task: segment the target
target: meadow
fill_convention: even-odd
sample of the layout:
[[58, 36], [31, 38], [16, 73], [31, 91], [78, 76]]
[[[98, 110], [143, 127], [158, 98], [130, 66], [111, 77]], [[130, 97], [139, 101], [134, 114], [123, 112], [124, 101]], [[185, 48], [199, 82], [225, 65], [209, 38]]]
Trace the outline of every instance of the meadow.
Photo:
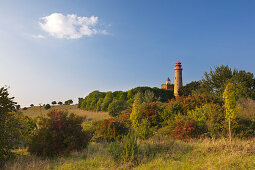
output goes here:
[[231, 143], [224, 138], [215, 140], [206, 138], [204, 139], [194, 139], [186, 141], [176, 140], [166, 137], [158, 136], [156, 135], [149, 139], [138, 141], [140, 147], [138, 156], [140, 161], [136, 163], [130, 162], [117, 162], [113, 160], [109, 154], [109, 143], [97, 143], [93, 142], [89, 144], [87, 148], [81, 151], [72, 151], [69, 155], [52, 158], [46, 158], [46, 159], [29, 154], [26, 149], [16, 150], [17, 156], [14, 160], [8, 161], [4, 168], [5, 169], [15, 170], [32, 169], [36, 170], [47, 169], [66, 170], [73, 169], [71, 170], [86, 169], [245, 169], [254, 169], [255, 165], [255, 138], [247, 140], [234, 139]]
[[53, 110], [62, 110], [67, 111], [70, 113], [74, 113], [80, 116], [86, 116], [87, 120], [101, 120], [109, 117], [109, 114], [106, 112], [97, 112], [82, 110], [77, 107], [77, 105], [54, 105], [56, 106], [51, 106], [51, 108], [47, 110], [42, 106], [36, 106], [28, 107], [26, 110], [22, 109], [21, 110], [21, 111], [23, 114], [32, 118], [34, 118], [38, 116], [46, 116], [48, 112], [52, 111]]

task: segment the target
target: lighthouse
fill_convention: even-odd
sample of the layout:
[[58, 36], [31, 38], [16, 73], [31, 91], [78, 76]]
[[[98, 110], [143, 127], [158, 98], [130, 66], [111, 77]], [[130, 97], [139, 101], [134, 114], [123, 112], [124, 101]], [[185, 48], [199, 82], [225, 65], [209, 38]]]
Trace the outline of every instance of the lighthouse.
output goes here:
[[182, 82], [182, 72], [183, 68], [182, 67], [181, 62], [176, 62], [174, 70], [175, 70], [175, 74], [174, 85], [174, 94], [175, 96], [179, 96], [178, 93], [179, 88], [182, 87], [183, 83]]

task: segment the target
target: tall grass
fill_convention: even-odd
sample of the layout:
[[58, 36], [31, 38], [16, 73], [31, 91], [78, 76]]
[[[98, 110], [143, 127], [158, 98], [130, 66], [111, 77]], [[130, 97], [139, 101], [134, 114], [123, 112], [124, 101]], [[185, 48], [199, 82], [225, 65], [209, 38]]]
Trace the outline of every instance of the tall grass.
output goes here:
[[223, 138], [221, 139], [195, 139], [187, 141], [174, 140], [170, 138], [157, 136], [153, 136], [152, 138], [145, 140], [138, 140], [139, 147], [138, 152], [138, 161], [135, 165], [130, 162], [115, 162], [108, 152], [109, 148], [109, 143], [90, 143], [87, 149], [81, 151], [73, 152], [68, 156], [49, 159], [44, 159], [31, 155], [23, 150], [18, 151], [18, 156], [13, 160], [6, 162], [5, 169], [17, 170], [30, 169], [40, 170], [43, 169], [86, 169], [128, 169], [132, 168], [137, 169], [255, 169], [255, 138], [245, 140], [237, 139], [233, 139], [231, 143], [227, 140]]

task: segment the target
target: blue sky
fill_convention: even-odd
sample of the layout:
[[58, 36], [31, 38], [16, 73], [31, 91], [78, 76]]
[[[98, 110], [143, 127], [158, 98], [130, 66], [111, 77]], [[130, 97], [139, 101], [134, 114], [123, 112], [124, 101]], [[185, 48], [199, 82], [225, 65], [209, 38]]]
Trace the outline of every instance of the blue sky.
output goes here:
[[83, 97], [93, 90], [107, 91], [126, 90], [139, 86], [159, 87], [168, 76], [173, 80], [174, 64], [179, 59], [183, 65], [183, 78], [184, 84], [196, 80], [200, 80], [204, 72], [217, 65], [227, 64], [234, 68], [242, 69], [255, 73], [255, 0], [216, 0], [212, 1], [206, 0], [122, 0], [45, 0], [41, 1], [29, 0], [0, 0], [0, 58], [1, 62], [0, 73], [0, 86], [10, 86], [10, 92], [23, 107], [31, 104], [48, 103], [54, 100], [63, 101], [71, 98], [76, 102], [78, 97]]

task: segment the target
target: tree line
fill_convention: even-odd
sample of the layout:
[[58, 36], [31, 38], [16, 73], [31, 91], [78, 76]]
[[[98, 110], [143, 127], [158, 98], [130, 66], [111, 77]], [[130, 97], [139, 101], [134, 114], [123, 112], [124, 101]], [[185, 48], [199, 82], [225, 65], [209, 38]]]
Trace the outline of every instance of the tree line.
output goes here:
[[135, 98], [139, 98], [139, 101], [143, 103], [148, 103], [156, 101], [165, 102], [166, 102], [174, 97], [173, 92], [172, 90], [158, 89], [160, 88], [153, 87], [155, 88], [147, 87], [137, 87], [127, 91], [101, 92], [97, 90], [92, 92], [87, 96], [84, 98], [79, 98], [78, 101], [78, 106], [80, 109], [94, 111], [107, 111], [112, 115], [116, 116], [115, 115], [120, 113], [121, 111], [132, 107]]

